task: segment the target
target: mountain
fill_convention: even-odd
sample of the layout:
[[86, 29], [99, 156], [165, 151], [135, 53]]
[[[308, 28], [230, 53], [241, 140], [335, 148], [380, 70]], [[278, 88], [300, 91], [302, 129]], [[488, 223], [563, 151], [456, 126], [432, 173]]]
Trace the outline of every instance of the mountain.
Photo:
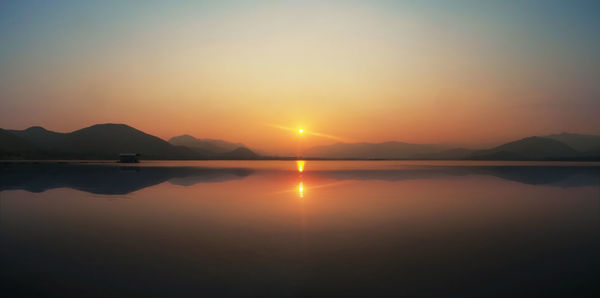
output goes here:
[[[232, 143], [220, 140], [199, 139], [186, 135], [171, 138], [169, 142], [124, 124], [99, 124], [68, 133], [53, 132], [37, 126], [22, 130], [0, 130], [0, 159], [116, 159], [120, 153], [138, 153], [145, 159], [228, 159], [239, 160], [264, 158], [239, 143]], [[544, 137], [529, 137], [484, 150], [475, 150], [463, 148], [449, 148], [445, 145], [429, 144], [415, 144], [399, 142], [371, 143], [339, 143], [331, 145], [314, 147], [304, 151], [304, 158], [345, 159], [397, 159], [486, 160], [600, 160], [600, 136], [563, 133]]]
[[564, 143], [559, 141], [547, 138], [534, 136], [507, 143], [490, 149], [476, 151], [467, 157], [467, 159], [496, 160], [536, 160], [559, 159], [569, 159], [577, 157], [580, 153]]
[[22, 130], [9, 130], [7, 131], [29, 142], [39, 148], [49, 150], [53, 150], [58, 149], [68, 135], [69, 134], [49, 131], [39, 126], [35, 126]]
[[244, 147], [240, 147], [238, 148], [233, 150], [229, 152], [223, 153], [217, 156], [218, 159], [222, 159], [241, 160], [251, 160], [259, 158], [259, 156], [255, 153], [249, 149]]
[[583, 152], [600, 151], [600, 135], [590, 135], [567, 133], [563, 133], [559, 134], [556, 134], [545, 136], [544, 137], [562, 142], [566, 144], [576, 150]]
[[202, 159], [207, 158], [208, 154], [202, 154], [186, 147], [172, 145], [161, 139], [124, 124], [99, 124], [68, 133], [62, 133], [52, 132], [40, 127], [33, 127], [23, 130], [11, 130], [9, 134], [36, 146], [41, 158], [116, 159], [120, 153], [140, 153], [144, 159]]
[[353, 159], [410, 159], [419, 154], [427, 154], [436, 152], [445, 148], [441, 145], [421, 144], [414, 144], [395, 141], [382, 143], [337, 143], [332, 145], [312, 147], [304, 152], [304, 157], [315, 158]]
[[150, 135], [124, 124], [98, 124], [72, 132], [67, 135], [59, 148], [60, 151], [78, 154], [85, 156], [95, 156], [99, 157], [118, 156], [119, 153], [140, 153], [143, 158], [160, 159], [175, 159], [201, 157], [196, 152], [185, 147], [174, 146], [163, 140], [155, 136]]
[[26, 140], [18, 136], [14, 135], [8, 131], [0, 128], [0, 158], [8, 158], [27, 157], [36, 152], [37, 148], [32, 144]]
[[200, 149], [208, 152], [219, 153], [226, 153], [234, 150], [241, 147], [245, 147], [245, 145], [241, 143], [233, 143], [221, 140], [213, 139], [199, 139], [194, 137], [190, 135], [185, 134], [180, 136], [172, 137], [169, 141], [169, 143], [179, 146], [185, 146], [191, 148]]
[[600, 160], [600, 136], [572, 134], [564, 133], [547, 137], [529, 137], [497, 146], [489, 149], [479, 150], [464, 148], [448, 148], [444, 145], [426, 144], [414, 144], [398, 142], [374, 143], [339, 143], [331, 145], [314, 147], [305, 151], [304, 156], [305, 158], [359, 159], [412, 159], [435, 160]]
[[430, 160], [459, 160], [464, 159], [471, 155], [475, 150], [463, 148], [456, 148], [444, 150], [437, 152], [425, 154], [418, 154], [414, 156], [415, 159]]
[[[189, 136], [183, 136], [175, 139], [175, 145], [160, 138], [143, 132], [125, 124], [110, 124], [95, 125], [68, 133], [61, 133], [53, 132], [37, 126], [22, 130], [2, 130], [0, 134], [0, 152], [2, 156], [28, 158], [55, 159], [116, 159], [120, 153], [139, 153], [143, 159], [258, 159], [258, 155], [241, 145], [218, 140], [199, 140]], [[178, 145], [187, 140], [211, 145], [204, 148], [196, 147], [190, 147]]]

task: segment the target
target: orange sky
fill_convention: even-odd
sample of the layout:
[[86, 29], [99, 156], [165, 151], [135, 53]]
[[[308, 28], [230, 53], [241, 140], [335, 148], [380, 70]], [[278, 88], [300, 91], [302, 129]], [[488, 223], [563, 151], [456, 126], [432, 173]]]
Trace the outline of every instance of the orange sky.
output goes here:
[[[303, 128], [312, 133], [303, 136], [304, 146], [333, 143], [340, 140], [377, 142], [393, 140], [424, 143], [446, 142], [482, 146], [528, 136], [562, 132], [600, 133], [599, 74], [599, 27], [585, 22], [585, 14], [565, 20], [553, 18], [552, 11], [534, 10], [514, 14], [513, 7], [444, 7], [443, 2], [418, 5], [394, 6], [386, 2], [310, 2], [277, 4], [262, 1], [251, 5], [233, 2], [190, 8], [184, 5], [105, 8], [86, 5], [35, 10], [8, 6], [10, 18], [2, 24], [0, 36], [6, 45], [0, 58], [3, 68], [0, 72], [0, 128], [20, 129], [38, 124], [57, 131], [70, 131], [98, 123], [125, 123], [165, 139], [185, 133], [204, 138], [216, 138], [245, 143], [251, 147], [276, 152], [289, 152], [297, 146], [297, 133], [275, 127]], [[105, 16], [112, 21], [99, 17], [97, 10], [110, 9]]]

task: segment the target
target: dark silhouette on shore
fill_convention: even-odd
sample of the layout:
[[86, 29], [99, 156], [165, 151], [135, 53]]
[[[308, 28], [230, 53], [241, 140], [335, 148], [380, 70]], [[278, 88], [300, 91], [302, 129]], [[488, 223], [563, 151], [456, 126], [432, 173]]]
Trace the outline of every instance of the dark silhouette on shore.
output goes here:
[[[168, 142], [124, 124], [99, 124], [68, 133], [60, 133], [49, 131], [41, 127], [33, 127], [23, 130], [0, 130], [0, 159], [50, 159], [117, 160], [121, 153], [141, 154], [140, 159], [163, 160], [207, 160], [214, 159], [237, 160], [276, 159], [295, 159], [295, 157], [276, 157], [257, 154], [243, 144], [211, 139], [198, 139], [188, 135], [184, 135], [172, 138]], [[488, 149], [478, 150], [463, 148], [452, 148], [437, 144], [416, 144], [400, 142], [368, 143], [340, 143], [309, 148], [302, 153], [305, 159], [324, 159], [343, 160], [347, 159], [378, 160], [382, 159], [397, 160], [585, 160], [589, 161], [600, 160], [600, 136], [564, 133], [552, 135], [528, 137]]]
[[[150, 135], [124, 124], [99, 124], [68, 133], [58, 133], [47, 130], [41, 127], [33, 127], [23, 130], [2, 130], [0, 137], [0, 158], [8, 159], [99, 159], [117, 160], [120, 153], [136, 153], [141, 155], [141, 159], [186, 160], [225, 159], [247, 159], [251, 156], [245, 152], [236, 151], [239, 147], [228, 151], [213, 151], [174, 145], [155, 136]], [[238, 157], [237, 152], [243, 153]]]

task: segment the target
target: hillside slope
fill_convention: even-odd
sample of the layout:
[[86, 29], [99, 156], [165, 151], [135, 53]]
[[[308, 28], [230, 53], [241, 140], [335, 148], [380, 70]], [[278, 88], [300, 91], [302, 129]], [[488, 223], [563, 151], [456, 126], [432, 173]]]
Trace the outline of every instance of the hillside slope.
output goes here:
[[469, 159], [496, 160], [536, 160], [559, 159], [565, 159], [577, 157], [580, 153], [562, 142], [556, 140], [534, 136], [507, 143], [490, 149], [476, 151], [466, 158]]

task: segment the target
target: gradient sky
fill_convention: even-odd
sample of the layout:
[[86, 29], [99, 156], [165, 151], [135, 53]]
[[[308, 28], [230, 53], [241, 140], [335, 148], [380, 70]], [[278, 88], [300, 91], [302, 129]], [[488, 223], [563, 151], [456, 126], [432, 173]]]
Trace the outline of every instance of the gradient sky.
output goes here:
[[300, 128], [317, 134], [303, 136], [306, 146], [333, 143], [339, 140], [376, 142], [392, 140], [426, 143], [446, 142], [481, 146], [528, 136], [567, 131], [600, 134], [600, 1], [230, 1], [0, 1], [0, 128], [21, 129], [37, 124], [56, 131], [70, 131], [97, 123], [125, 123], [165, 139], [181, 134], [243, 142], [252, 147], [282, 152], [295, 148], [298, 136], [280, 127]]

